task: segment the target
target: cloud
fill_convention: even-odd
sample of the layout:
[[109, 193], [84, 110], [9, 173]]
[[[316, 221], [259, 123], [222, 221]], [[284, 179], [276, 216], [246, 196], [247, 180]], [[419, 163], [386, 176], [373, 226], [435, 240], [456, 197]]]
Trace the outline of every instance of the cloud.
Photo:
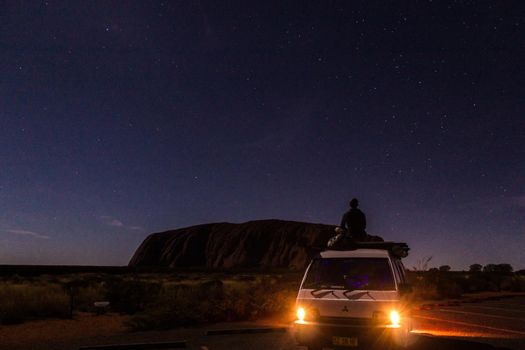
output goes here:
[[121, 221], [116, 219], [113, 219], [107, 222], [107, 224], [111, 226], [119, 227], [123, 227], [124, 225]]
[[144, 230], [143, 228], [139, 226], [135, 226], [125, 225], [122, 221], [111, 216], [105, 215], [104, 216], [100, 216], [100, 218], [106, 225], [114, 227], [124, 228], [130, 230], [135, 230], [140, 231]]
[[123, 227], [125, 226], [122, 221], [115, 218], [111, 216], [103, 215], [105, 216], [100, 216], [100, 218], [103, 222], [105, 224], [109, 226], [118, 227]]
[[5, 232], [17, 235], [28, 236], [39, 239], [47, 239], [51, 238], [49, 236], [38, 233], [32, 231], [16, 229], [7, 229], [9, 230], [5, 230]]

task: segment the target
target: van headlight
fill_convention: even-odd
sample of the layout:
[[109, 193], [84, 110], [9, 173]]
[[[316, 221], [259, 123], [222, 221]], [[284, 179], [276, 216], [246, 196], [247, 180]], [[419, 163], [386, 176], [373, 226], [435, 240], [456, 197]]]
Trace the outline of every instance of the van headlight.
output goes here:
[[376, 324], [386, 326], [390, 328], [399, 328], [401, 323], [401, 314], [396, 310], [391, 310], [390, 312], [376, 311], [374, 311], [372, 317]]
[[316, 308], [301, 306], [297, 308], [296, 313], [296, 317], [299, 323], [303, 323], [307, 321], [315, 321], [320, 317], [320, 313], [319, 312]]
[[390, 321], [392, 326], [397, 327], [400, 325], [400, 321], [401, 319], [400, 315], [396, 310], [392, 310], [389, 315]]
[[305, 316], [306, 316], [306, 312], [304, 308], [303, 307], [299, 307], [297, 310], [296, 314], [297, 318], [300, 322], [304, 322]]

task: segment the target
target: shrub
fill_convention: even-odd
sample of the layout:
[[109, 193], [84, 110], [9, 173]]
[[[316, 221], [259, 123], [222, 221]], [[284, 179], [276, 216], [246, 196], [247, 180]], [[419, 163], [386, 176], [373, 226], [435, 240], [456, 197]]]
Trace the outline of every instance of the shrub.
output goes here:
[[297, 286], [284, 282], [280, 283], [276, 278], [259, 277], [253, 282], [242, 282], [235, 281], [225, 284], [218, 280], [207, 281], [199, 284], [189, 285], [183, 284], [166, 286], [161, 290], [155, 303], [146, 308], [145, 311], [132, 317], [128, 323], [132, 330], [162, 329], [206, 323], [224, 321], [252, 320], [263, 317], [275, 315], [286, 315], [294, 304]]
[[413, 288], [413, 298], [419, 300], [432, 300], [439, 299], [439, 294], [435, 285], [424, 285], [418, 284], [420, 285], [415, 285]]
[[75, 309], [80, 311], [91, 312], [95, 311], [94, 303], [98, 301], [106, 301], [107, 291], [106, 286], [102, 283], [95, 283], [93, 284], [79, 288], [76, 293], [74, 301], [75, 301]]
[[471, 264], [469, 268], [469, 272], [481, 272], [483, 267], [481, 264]]
[[460, 285], [456, 282], [452, 280], [447, 279], [443, 279], [438, 282], [436, 289], [440, 297], [445, 298], [458, 298], [462, 296], [463, 291]]
[[146, 306], [152, 303], [157, 297], [162, 286], [162, 282], [154, 281], [146, 281], [135, 279], [128, 280], [122, 279], [112, 279], [106, 283], [106, 298], [110, 303], [112, 310], [125, 313], [132, 314], [144, 310]]
[[66, 318], [70, 316], [69, 308], [70, 298], [61, 286], [48, 284], [47, 285], [23, 284], [10, 284], [4, 283], [0, 285], [0, 323], [5, 324], [19, 323], [29, 319], [44, 318]]
[[506, 276], [501, 279], [500, 285], [500, 289], [504, 291], [509, 291], [518, 292], [525, 291], [525, 279], [523, 276], [519, 276], [515, 275], [517, 276]]

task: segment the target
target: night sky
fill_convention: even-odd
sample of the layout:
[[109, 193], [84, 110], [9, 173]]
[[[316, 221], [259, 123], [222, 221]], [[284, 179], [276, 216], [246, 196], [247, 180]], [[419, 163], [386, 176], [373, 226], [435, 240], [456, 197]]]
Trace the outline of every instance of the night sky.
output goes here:
[[517, 270], [525, 267], [525, 4], [519, 1], [316, 2], [207, 2], [9, 1], [0, 3], [0, 264], [126, 264], [136, 247], [149, 233], [203, 223], [223, 221], [236, 222], [271, 218], [338, 224], [352, 197], [358, 197], [368, 220], [368, 232], [392, 240], [408, 241], [413, 251], [406, 264], [411, 269], [422, 258], [432, 256], [431, 267], [446, 264], [461, 270], [474, 263], [511, 263]]

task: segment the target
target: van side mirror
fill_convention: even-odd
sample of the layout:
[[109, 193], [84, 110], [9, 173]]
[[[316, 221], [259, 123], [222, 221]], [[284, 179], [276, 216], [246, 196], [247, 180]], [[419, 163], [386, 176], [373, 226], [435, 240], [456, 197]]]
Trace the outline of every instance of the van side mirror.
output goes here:
[[400, 294], [407, 294], [412, 292], [413, 290], [412, 285], [407, 283], [403, 283], [398, 285], [398, 290]]

